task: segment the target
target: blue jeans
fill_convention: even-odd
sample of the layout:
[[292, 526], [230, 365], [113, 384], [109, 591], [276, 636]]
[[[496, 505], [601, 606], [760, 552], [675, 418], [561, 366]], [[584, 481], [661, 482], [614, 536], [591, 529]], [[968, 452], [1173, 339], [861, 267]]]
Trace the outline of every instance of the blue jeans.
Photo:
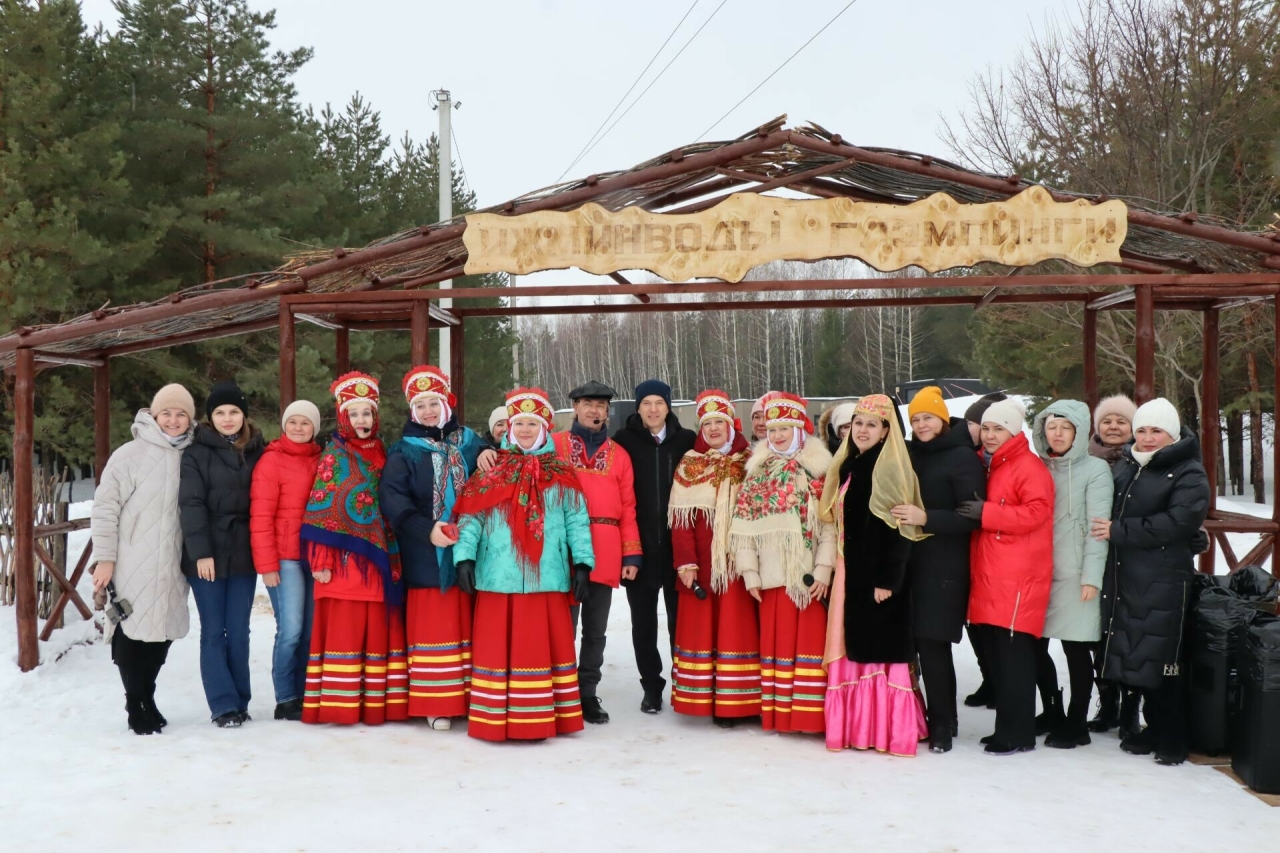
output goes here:
[[302, 568], [300, 561], [280, 560], [280, 584], [266, 589], [276, 617], [276, 630], [272, 663], [272, 677], [277, 704], [302, 699], [304, 693], [313, 613], [312, 576]]
[[195, 577], [190, 582], [201, 622], [200, 651], [200, 668], [203, 685], [212, 719], [227, 713], [247, 711], [251, 695], [249, 658], [250, 616], [258, 578], [255, 573], [207, 581]]

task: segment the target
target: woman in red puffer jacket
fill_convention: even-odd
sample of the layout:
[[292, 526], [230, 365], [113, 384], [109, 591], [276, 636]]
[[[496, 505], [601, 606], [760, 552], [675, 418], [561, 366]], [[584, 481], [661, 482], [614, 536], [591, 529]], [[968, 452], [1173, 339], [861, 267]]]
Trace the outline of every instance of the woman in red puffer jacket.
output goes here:
[[968, 619], [972, 628], [979, 633], [990, 661], [995, 665], [996, 717], [995, 734], [983, 739], [988, 754], [1006, 755], [1035, 749], [1036, 639], [1042, 635], [1053, 577], [1053, 532], [1054, 482], [1045, 464], [1031, 448], [1023, 429], [1026, 413], [1015, 400], [995, 402], [983, 415], [980, 455], [988, 468], [987, 499], [963, 502], [956, 510], [960, 515], [981, 522], [971, 541], [971, 579]]
[[319, 409], [311, 402], [300, 400], [287, 407], [282, 417], [282, 436], [269, 444], [254, 471], [251, 488], [250, 527], [253, 564], [265, 583], [277, 621], [272, 670], [276, 703], [275, 719], [300, 720], [310, 642], [312, 611], [312, 575], [301, 565], [300, 531], [322, 448], [315, 439], [320, 427]]

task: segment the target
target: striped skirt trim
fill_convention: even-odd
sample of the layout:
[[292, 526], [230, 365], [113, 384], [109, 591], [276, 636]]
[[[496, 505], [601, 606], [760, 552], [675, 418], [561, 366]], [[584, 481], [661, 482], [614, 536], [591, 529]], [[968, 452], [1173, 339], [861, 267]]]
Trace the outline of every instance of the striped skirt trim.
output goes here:
[[764, 590], [760, 607], [761, 637], [761, 658], [762, 722], [764, 729], [785, 732], [824, 733], [824, 705], [828, 676], [822, 667], [825, 640], [827, 610], [817, 601], [800, 611], [782, 588]]
[[315, 601], [315, 612], [303, 702], [303, 723], [376, 724], [406, 719], [408, 703], [408, 663], [403, 620], [397, 610], [389, 613], [383, 603], [324, 598]]
[[473, 737], [490, 741], [543, 739], [584, 729], [581, 709], [569, 596], [563, 593], [509, 594], [478, 592], [476, 598], [468, 732]]
[[682, 595], [678, 611], [673, 667], [672, 707], [676, 712], [692, 716], [749, 717], [761, 714], [762, 701], [757, 604], [747, 591], [741, 579], [736, 579], [723, 594], [710, 594], [707, 599], [699, 600], [691, 595]]
[[438, 589], [412, 589], [408, 591], [406, 603], [406, 630], [409, 648], [408, 714], [412, 717], [461, 717], [467, 715], [472, 671], [472, 598], [455, 587], [443, 592]]

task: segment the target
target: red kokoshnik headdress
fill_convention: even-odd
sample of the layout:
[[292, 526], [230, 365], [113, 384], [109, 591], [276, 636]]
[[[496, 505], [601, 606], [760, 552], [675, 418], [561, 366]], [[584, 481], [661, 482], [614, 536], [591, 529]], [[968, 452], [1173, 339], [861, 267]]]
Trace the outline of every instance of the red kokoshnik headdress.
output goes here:
[[[379, 403], [380, 391], [377, 379], [361, 371], [353, 371], [337, 378], [332, 384], [330, 390], [335, 397], [338, 416], [337, 435], [351, 448], [380, 470], [385, 462], [385, 448], [378, 435], [380, 423], [379, 414]], [[347, 410], [355, 403], [368, 403], [373, 407], [374, 422], [372, 431], [368, 438], [360, 438], [352, 427]]]

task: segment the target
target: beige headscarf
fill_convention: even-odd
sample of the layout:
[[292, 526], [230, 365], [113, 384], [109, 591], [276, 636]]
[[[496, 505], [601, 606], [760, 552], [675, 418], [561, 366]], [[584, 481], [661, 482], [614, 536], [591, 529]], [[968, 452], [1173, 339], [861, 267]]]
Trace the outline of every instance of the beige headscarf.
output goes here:
[[[909, 504], [924, 509], [918, 480], [911, 463], [903, 435], [897, 424], [892, 400], [885, 395], [867, 395], [858, 400], [854, 415], [869, 415], [889, 422], [889, 432], [872, 474], [871, 512], [908, 540], [919, 541], [929, 536], [916, 525], [901, 524], [889, 511], [895, 506]], [[842, 522], [835, 510], [841, 487], [840, 468], [849, 455], [852, 438], [852, 431], [842, 442], [826, 474], [820, 506], [822, 519], [842, 527]], [[843, 534], [841, 530], [840, 544], [843, 548]]]

